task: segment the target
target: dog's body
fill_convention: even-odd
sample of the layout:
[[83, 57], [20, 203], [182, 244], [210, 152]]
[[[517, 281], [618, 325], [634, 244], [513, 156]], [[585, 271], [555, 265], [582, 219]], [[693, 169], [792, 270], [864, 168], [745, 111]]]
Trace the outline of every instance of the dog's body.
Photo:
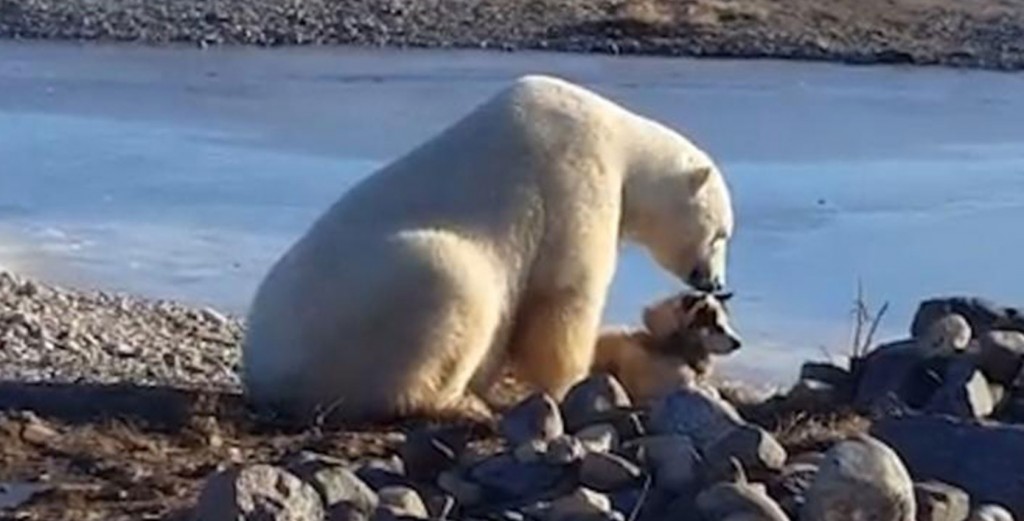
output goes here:
[[678, 295], [665, 299], [644, 310], [644, 328], [615, 327], [604, 330], [597, 341], [592, 371], [614, 375], [637, 402], [645, 402], [675, 389], [705, 382], [711, 374], [711, 355], [726, 355], [741, 347], [740, 339], [729, 324], [725, 304], [726, 298], [718, 298], [707, 293]]

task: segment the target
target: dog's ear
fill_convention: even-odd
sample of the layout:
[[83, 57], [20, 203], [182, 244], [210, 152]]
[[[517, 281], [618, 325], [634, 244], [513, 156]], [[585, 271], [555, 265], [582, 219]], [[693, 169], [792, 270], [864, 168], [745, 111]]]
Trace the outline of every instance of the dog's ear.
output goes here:
[[679, 322], [677, 313], [673, 306], [671, 306], [669, 301], [663, 301], [658, 303], [644, 308], [643, 315], [643, 324], [655, 339], [664, 339], [673, 335], [679, 328]]

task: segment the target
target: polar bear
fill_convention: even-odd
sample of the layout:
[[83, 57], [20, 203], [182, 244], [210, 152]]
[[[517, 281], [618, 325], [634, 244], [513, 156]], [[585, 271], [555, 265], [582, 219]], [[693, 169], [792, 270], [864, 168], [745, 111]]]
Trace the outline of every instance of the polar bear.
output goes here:
[[268, 271], [251, 302], [243, 348], [243, 384], [251, 405], [294, 420], [379, 421], [406, 416], [487, 416], [486, 393], [507, 363], [523, 381], [558, 398], [589, 373], [603, 309], [616, 264], [620, 238], [644, 245], [658, 264], [695, 289], [716, 290], [726, 283], [727, 244], [733, 233], [733, 211], [725, 179], [710, 157], [682, 135], [587, 89], [554, 76], [523, 76], [435, 137], [367, 177], [334, 203]]
[[729, 320], [726, 305], [729, 295], [716, 295], [704, 293], [688, 293], [663, 299], [645, 308], [643, 315], [644, 328], [625, 327], [621, 326], [604, 328], [599, 335], [591, 370], [596, 373], [607, 373], [617, 378], [635, 402], [646, 403], [675, 389], [707, 383], [711, 375], [711, 357], [727, 355], [741, 348], [742, 342]]

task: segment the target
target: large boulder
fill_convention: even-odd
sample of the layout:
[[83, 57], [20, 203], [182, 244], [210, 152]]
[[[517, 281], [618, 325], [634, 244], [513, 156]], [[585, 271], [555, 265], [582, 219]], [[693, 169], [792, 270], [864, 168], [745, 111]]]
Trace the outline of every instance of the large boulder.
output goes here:
[[966, 359], [958, 359], [948, 366], [942, 386], [933, 395], [924, 408], [927, 412], [970, 418], [983, 418], [989, 416], [995, 408], [996, 402], [988, 380], [980, 370], [970, 361]]
[[924, 301], [919, 305], [912, 322], [911, 333], [914, 338], [923, 338], [931, 325], [936, 321], [943, 317], [953, 313], [963, 316], [969, 323], [976, 336], [993, 329], [1010, 329], [1024, 332], [1024, 314], [1019, 309], [999, 306], [993, 302], [985, 299], [958, 296], [933, 298]]
[[913, 485], [909, 473], [895, 452], [883, 443], [868, 436], [862, 435], [834, 445], [827, 453], [807, 493], [807, 497], [800, 514], [801, 521], [840, 521], [857, 520], [914, 521], [916, 512]]
[[1001, 425], [942, 416], [908, 415], [901, 417], [885, 418], [874, 423], [870, 432], [894, 448], [918, 480], [937, 480], [954, 485], [966, 491], [975, 503], [992, 503], [1004, 505], [1019, 518], [1024, 517], [1024, 428], [1012, 425]]
[[995, 330], [986, 333], [979, 338], [977, 358], [978, 365], [991, 380], [1004, 385], [1013, 385], [1024, 364], [1024, 333], [1016, 331]]
[[941, 364], [941, 360], [930, 357], [927, 351], [919, 348], [914, 341], [902, 341], [879, 346], [867, 356], [857, 361], [859, 380], [855, 394], [854, 405], [858, 410], [867, 413], [877, 413], [900, 407], [921, 408], [938, 388], [941, 382], [934, 377], [936, 365]]

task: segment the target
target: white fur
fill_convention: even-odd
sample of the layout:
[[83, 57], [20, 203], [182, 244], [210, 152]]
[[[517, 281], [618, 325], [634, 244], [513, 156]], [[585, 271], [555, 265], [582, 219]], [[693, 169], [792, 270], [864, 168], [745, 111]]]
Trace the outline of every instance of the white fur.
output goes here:
[[253, 403], [306, 417], [316, 410], [330, 410], [342, 419], [375, 419], [412, 414], [486, 408], [466, 391], [484, 394], [505, 362], [513, 363], [522, 378], [557, 397], [589, 372], [602, 309], [615, 267], [620, 237], [630, 238], [646, 246], [661, 265], [690, 284], [707, 288], [724, 285], [726, 245], [733, 228], [731, 204], [724, 180], [709, 157], [681, 135], [578, 86], [549, 77], [527, 75], [434, 138], [367, 178], [337, 201], [272, 268], [260, 286], [251, 307], [243, 350], [244, 384]]

